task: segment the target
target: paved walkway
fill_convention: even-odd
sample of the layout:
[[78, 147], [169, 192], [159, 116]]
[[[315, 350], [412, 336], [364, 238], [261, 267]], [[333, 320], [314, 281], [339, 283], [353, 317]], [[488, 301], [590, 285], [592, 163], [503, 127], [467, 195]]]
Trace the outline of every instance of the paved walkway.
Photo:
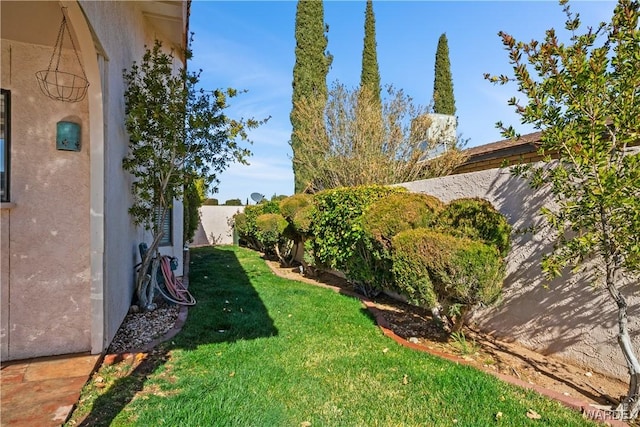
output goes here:
[[58, 356], [3, 363], [0, 369], [0, 426], [40, 427], [59, 426], [65, 421], [77, 402], [82, 388], [98, 363], [100, 356], [100, 355], [79, 354]]

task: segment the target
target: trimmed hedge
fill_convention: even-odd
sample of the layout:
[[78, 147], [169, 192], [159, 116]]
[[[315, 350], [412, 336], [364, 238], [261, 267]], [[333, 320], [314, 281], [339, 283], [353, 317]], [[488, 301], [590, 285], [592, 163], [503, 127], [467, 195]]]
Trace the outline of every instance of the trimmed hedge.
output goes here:
[[368, 206], [380, 199], [391, 194], [406, 192], [407, 190], [401, 187], [395, 187], [373, 185], [348, 188], [344, 187], [322, 191], [314, 195], [315, 209], [312, 214], [311, 233], [314, 237], [312, 244], [316, 265], [341, 270], [349, 277], [348, 261], [354, 254], [358, 244], [362, 243], [364, 233], [361, 222], [362, 214]]
[[304, 240], [310, 232], [311, 226], [311, 214], [313, 207], [313, 196], [308, 194], [295, 194], [280, 201], [279, 208], [282, 215], [290, 224], [293, 232], [295, 235], [294, 240]]
[[349, 274], [349, 279], [366, 295], [373, 296], [381, 290], [388, 287], [392, 287], [393, 277], [391, 272], [392, 264], [390, 249], [392, 237], [402, 230], [428, 226], [435, 220], [436, 214], [444, 207], [441, 201], [432, 196], [422, 194], [401, 192], [390, 194], [377, 200], [366, 208], [361, 218], [363, 233], [363, 240], [357, 244], [354, 253], [346, 262]]
[[437, 222], [437, 228], [442, 231], [460, 237], [466, 237], [475, 240], [479, 240], [498, 249], [499, 253], [504, 257], [508, 254], [510, 246], [510, 236], [512, 228], [508, 223], [505, 217], [495, 209], [491, 203], [483, 199], [477, 198], [462, 198], [450, 202], [439, 215]]
[[418, 228], [425, 228], [431, 226], [444, 206], [440, 200], [433, 196], [416, 193], [392, 194], [377, 201], [368, 207], [364, 213], [362, 221], [366, 235], [385, 247], [389, 248], [392, 238], [401, 231]]
[[455, 304], [469, 306], [479, 303], [490, 304], [500, 296], [505, 273], [503, 260], [495, 249], [481, 242], [449, 235], [425, 229], [405, 230], [393, 238], [393, 273], [397, 289], [414, 303], [427, 308], [433, 308], [439, 305], [450, 306]]
[[256, 237], [261, 245], [266, 249], [270, 249], [280, 244], [283, 239], [283, 234], [288, 225], [287, 221], [281, 214], [271, 213], [267, 213], [258, 216], [256, 219]]
[[240, 238], [246, 242], [248, 247], [261, 251], [266, 250], [260, 242], [256, 220], [261, 215], [269, 213], [279, 214], [279, 202], [264, 202], [256, 205], [245, 206], [244, 213], [237, 213], [233, 216], [234, 226]]

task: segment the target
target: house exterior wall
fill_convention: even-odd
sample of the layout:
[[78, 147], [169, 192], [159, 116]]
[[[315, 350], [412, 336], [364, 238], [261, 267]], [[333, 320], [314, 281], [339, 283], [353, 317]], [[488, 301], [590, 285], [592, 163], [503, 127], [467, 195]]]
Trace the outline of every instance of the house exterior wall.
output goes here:
[[[128, 212], [131, 201], [131, 178], [122, 170], [122, 160], [127, 151], [128, 140], [124, 126], [124, 90], [123, 71], [142, 58], [145, 45], [151, 46], [155, 38], [165, 42], [162, 34], [143, 13], [141, 7], [149, 8], [150, 3], [109, 1], [105, 2], [61, 0], [60, 2], [6, 3], [13, 16], [3, 14], [3, 23], [12, 22], [11, 34], [18, 34], [16, 40], [3, 34], [2, 43], [1, 87], [11, 91], [11, 204], [2, 203], [0, 223], [1, 294], [0, 324], [1, 359], [7, 360], [86, 351], [103, 352], [117, 331], [130, 305], [134, 287], [134, 265], [139, 261], [138, 242], [151, 240], [149, 234], [133, 224]], [[91, 84], [87, 98], [81, 102], [67, 103], [50, 99], [40, 93], [34, 72], [47, 68], [53, 47], [33, 40], [44, 40], [14, 23], [33, 15], [56, 28], [42, 28], [53, 35], [52, 45], [62, 16], [61, 6], [66, 7], [68, 27], [76, 39], [77, 46]], [[60, 119], [81, 123], [82, 143], [80, 152], [56, 151], [56, 124]], [[173, 245], [161, 249], [162, 253], [177, 257], [182, 271], [182, 204], [176, 202], [173, 217]], [[65, 47], [60, 68], [81, 74], [75, 55]], [[176, 59], [176, 72], [183, 65]]]
[[[605, 288], [592, 286], [595, 269], [593, 265], [580, 275], [563, 277], [549, 282], [545, 280], [540, 267], [542, 256], [552, 250], [553, 242], [550, 231], [545, 229], [543, 220], [538, 213], [543, 206], [553, 207], [553, 203], [548, 194], [532, 191], [525, 180], [512, 176], [509, 169], [492, 169], [475, 172], [401, 184], [411, 191], [433, 195], [445, 202], [464, 197], [479, 197], [490, 201], [507, 219], [513, 227], [511, 250], [507, 258], [507, 268], [502, 300], [497, 305], [476, 310], [471, 320], [482, 330], [508, 341], [516, 341], [543, 354], [555, 354], [601, 372], [626, 380], [628, 376], [626, 365], [617, 341], [617, 307], [608, 295]], [[629, 326], [635, 348], [640, 348], [640, 317], [630, 314]], [[621, 290], [628, 296], [629, 313], [636, 313], [640, 307], [640, 298], [631, 294], [631, 284], [625, 284]], [[539, 230], [536, 234], [526, 231], [532, 228]]]
[[[35, 76], [36, 71], [47, 68], [52, 51], [52, 47], [2, 39], [2, 60], [1, 87], [11, 91], [11, 208], [2, 210], [2, 355], [6, 360], [74, 352], [87, 351], [90, 346], [90, 284], [89, 181], [88, 102], [66, 103], [48, 98], [40, 92]], [[56, 123], [63, 120], [81, 124], [81, 152], [56, 150]], [[81, 74], [71, 52], [65, 50], [60, 68]]]
[[[145, 50], [144, 45], [152, 46], [155, 38], [167, 43], [162, 34], [156, 31], [145, 18], [137, 2], [108, 2], [80, 1], [81, 6], [100, 44], [104, 54], [101, 59], [104, 106], [105, 209], [104, 228], [104, 347], [110, 343], [128, 310], [133, 296], [134, 265], [139, 262], [138, 243], [145, 241], [150, 244], [150, 236], [132, 223], [128, 210], [132, 203], [131, 188], [131, 177], [122, 169], [122, 159], [127, 155], [128, 139], [124, 125], [124, 97], [125, 87], [122, 70], [130, 68], [134, 61], [140, 62]], [[178, 272], [182, 271], [183, 244], [182, 239], [182, 203], [176, 203], [173, 218], [173, 246], [161, 248], [161, 253], [177, 257], [179, 261]], [[176, 70], [182, 65], [177, 63]]]

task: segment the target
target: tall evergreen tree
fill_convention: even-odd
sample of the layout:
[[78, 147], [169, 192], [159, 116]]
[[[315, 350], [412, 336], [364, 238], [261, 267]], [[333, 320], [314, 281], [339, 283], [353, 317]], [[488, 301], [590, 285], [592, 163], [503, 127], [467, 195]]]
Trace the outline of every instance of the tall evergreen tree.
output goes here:
[[364, 44], [362, 58], [362, 63], [361, 80], [360, 84], [362, 88], [367, 88], [374, 100], [380, 103], [380, 96], [381, 86], [378, 61], [377, 58], [377, 46], [375, 32], [375, 18], [372, 4], [372, 0], [367, 0], [365, 15], [365, 27]]
[[[324, 23], [323, 2], [319, 0], [300, 0], [297, 5], [295, 34], [296, 42], [295, 54], [296, 60], [293, 71], [293, 93], [292, 98], [293, 106], [290, 118], [292, 125], [292, 134], [290, 143], [293, 151], [293, 165], [296, 193], [303, 192], [309, 181], [308, 171], [299, 163], [301, 144], [297, 134], [313, 125], [307, 121], [301, 118], [298, 112], [297, 104], [304, 99], [314, 102], [317, 117], [322, 118], [327, 99], [327, 89], [326, 78], [332, 59], [331, 55], [326, 51], [328, 42], [327, 34], [328, 26]], [[322, 140], [317, 143], [322, 144]]]
[[452, 74], [451, 76], [448, 42], [445, 32], [439, 38], [435, 59], [434, 84], [434, 92], [433, 96], [434, 104], [434, 112], [439, 114], [454, 115], [456, 110], [453, 89]]

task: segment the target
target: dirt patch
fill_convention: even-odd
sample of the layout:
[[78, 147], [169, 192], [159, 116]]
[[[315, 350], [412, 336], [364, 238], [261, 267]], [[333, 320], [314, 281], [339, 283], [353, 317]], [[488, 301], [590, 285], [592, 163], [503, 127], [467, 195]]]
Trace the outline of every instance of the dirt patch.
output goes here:
[[[628, 386], [624, 382], [555, 356], [543, 355], [515, 343], [498, 340], [488, 334], [466, 327], [463, 331], [464, 337], [453, 338], [433, 324], [429, 311], [401, 302], [384, 294], [371, 300], [378, 313], [382, 315], [387, 324], [388, 329], [405, 340], [434, 353], [460, 357], [465, 362], [482, 370], [495, 372], [512, 377], [533, 385], [537, 385], [575, 399], [599, 405], [617, 405], [621, 396], [626, 395]], [[282, 268], [278, 262], [267, 260], [268, 265], [279, 276], [316, 285], [332, 287], [338, 291], [349, 294], [355, 294], [353, 287], [344, 279], [329, 273], [322, 273], [315, 277], [308, 277], [301, 274], [299, 268]]]

